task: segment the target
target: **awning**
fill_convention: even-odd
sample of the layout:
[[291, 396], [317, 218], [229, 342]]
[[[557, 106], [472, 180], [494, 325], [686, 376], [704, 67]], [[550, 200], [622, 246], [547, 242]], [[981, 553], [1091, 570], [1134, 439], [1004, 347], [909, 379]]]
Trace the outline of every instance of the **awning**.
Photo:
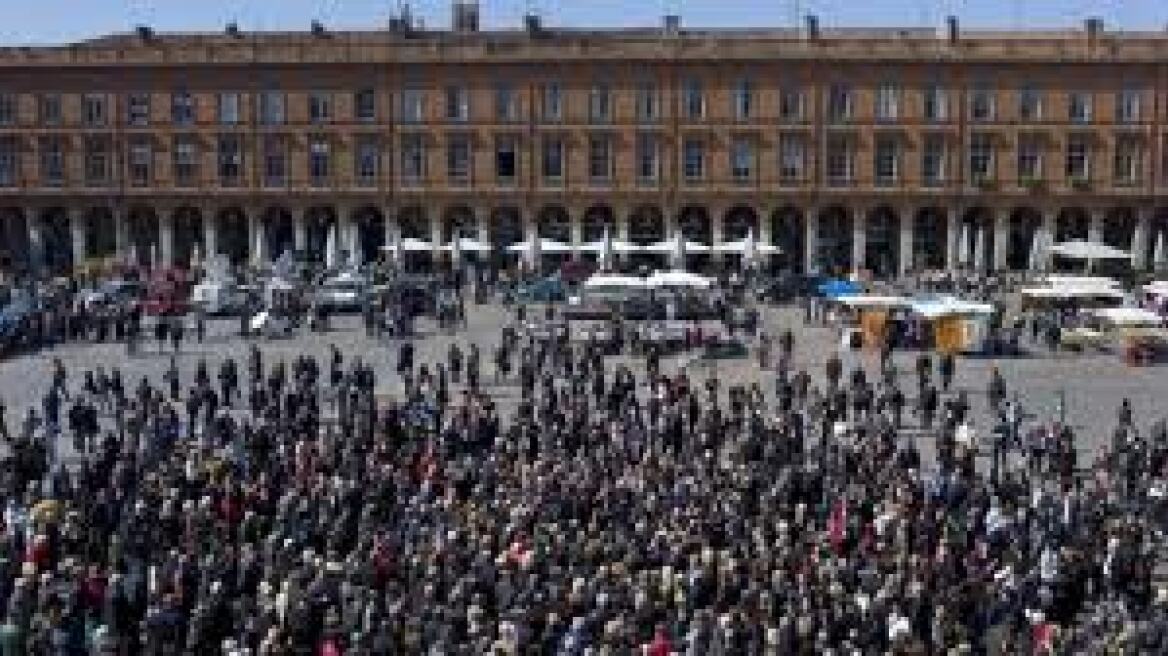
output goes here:
[[688, 287], [705, 289], [712, 286], [712, 280], [704, 276], [686, 271], [673, 270], [671, 271], [656, 271], [645, 280], [644, 284], [650, 287]]
[[[491, 248], [490, 245], [476, 239], [463, 237], [458, 240], [458, 246], [460, 251], [465, 252], [490, 252]], [[451, 252], [454, 250], [454, 243], [452, 242], [445, 245], [441, 248], [442, 251]]]
[[1132, 257], [1131, 253], [1118, 249], [1103, 243], [1080, 240], [1074, 240], [1051, 245], [1050, 254], [1071, 259], [1090, 260], [1128, 260]]
[[[555, 254], [572, 252], [572, 248], [570, 244], [550, 239], [540, 239], [538, 247], [540, 253], [548, 253]], [[529, 251], [532, 245], [530, 241], [522, 241], [508, 246], [506, 250], [511, 253], [524, 253]]]

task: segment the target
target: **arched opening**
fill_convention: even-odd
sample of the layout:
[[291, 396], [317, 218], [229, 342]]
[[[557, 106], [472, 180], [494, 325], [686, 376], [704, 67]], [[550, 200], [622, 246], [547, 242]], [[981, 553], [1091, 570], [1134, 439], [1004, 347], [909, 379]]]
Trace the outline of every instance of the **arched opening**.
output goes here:
[[245, 264], [254, 245], [250, 243], [249, 229], [247, 216], [240, 207], [224, 208], [217, 216], [216, 235], [216, 249], [219, 253], [208, 253], [208, 257], [222, 253], [233, 265], [241, 265]]
[[[478, 240], [478, 228], [473, 210], [464, 205], [457, 205], [447, 209], [443, 216], [442, 229], [442, 246], [446, 246], [452, 243], [454, 239]], [[479, 254], [471, 251], [461, 250], [460, 256], [462, 264], [479, 262]], [[447, 251], [448, 256], [453, 251]]]
[[[754, 209], [749, 206], [740, 205], [729, 208], [723, 218], [722, 242], [726, 243], [744, 240], [749, 234], [753, 234], [756, 240], [758, 236], [758, 216]], [[726, 265], [732, 267], [741, 266], [742, 253], [725, 253], [723, 257]]]
[[[646, 246], [666, 240], [664, 215], [659, 207], [651, 205], [642, 205], [634, 209], [629, 218], [629, 241], [639, 246]], [[654, 267], [662, 265], [666, 259], [666, 253], [637, 252], [631, 255], [630, 262], [636, 267]]]
[[863, 268], [869, 271], [877, 278], [895, 277], [899, 272], [898, 268], [900, 255], [899, 238], [899, 216], [894, 209], [887, 206], [878, 206], [868, 214], [865, 226], [865, 248]]
[[114, 212], [108, 207], [95, 207], [89, 209], [84, 216], [84, 226], [87, 256], [91, 259], [102, 260], [114, 257], [116, 253], [116, 223]]
[[31, 252], [26, 215], [22, 209], [15, 207], [7, 207], [0, 210], [0, 265], [4, 270], [12, 272], [26, 271], [31, 263]]
[[913, 270], [940, 270], [945, 268], [946, 248], [949, 239], [946, 214], [943, 209], [935, 207], [926, 207], [917, 211], [914, 218], [911, 263]]
[[127, 231], [130, 256], [135, 263], [142, 265], [157, 266], [159, 257], [159, 223], [158, 216], [152, 208], [146, 207], [136, 207], [129, 212]]
[[[489, 221], [489, 233], [492, 250], [492, 266], [497, 269], [508, 269], [509, 263], [517, 260], [508, 249], [515, 244], [523, 242], [525, 238], [522, 219], [520, 212], [517, 207], [505, 206], [492, 209]], [[540, 212], [537, 220], [540, 231], [544, 230], [544, 214], [554, 208], [546, 208]]]
[[[332, 207], [324, 206], [318, 206], [307, 209], [305, 216], [305, 251], [302, 255], [307, 262], [320, 263], [325, 262], [329, 235], [338, 225], [336, 213]], [[343, 250], [343, 237], [337, 232], [334, 237], [337, 241], [336, 250], [338, 254]]]
[[840, 206], [831, 206], [823, 210], [818, 217], [817, 241], [815, 258], [821, 270], [829, 275], [845, 275], [852, 269], [852, 227], [853, 221], [848, 209]]
[[1102, 228], [1102, 241], [1106, 244], [1124, 251], [1131, 251], [1137, 219], [1136, 213], [1132, 208], [1124, 207], [1112, 208], [1105, 216]]
[[804, 245], [805, 225], [803, 212], [799, 208], [791, 206], [786, 206], [776, 210], [771, 216], [772, 238], [775, 244], [781, 251], [771, 259], [772, 265], [784, 271], [802, 271], [804, 262]]
[[294, 227], [291, 212], [281, 207], [272, 207], [265, 212], [262, 219], [263, 240], [264, 240], [266, 256], [270, 260], [278, 259], [286, 252], [290, 253], [294, 251], [295, 245]]
[[1058, 215], [1056, 223], [1055, 243], [1077, 240], [1088, 240], [1090, 220], [1088, 212], [1082, 208], [1074, 207], [1063, 209]]
[[959, 234], [958, 253], [959, 262], [963, 267], [980, 271], [989, 271], [993, 266], [993, 216], [991, 211], [984, 207], [974, 207], [966, 211], [960, 223], [962, 229]]
[[1168, 207], [1160, 208], [1154, 213], [1148, 229], [1148, 233], [1145, 243], [1144, 260], [1147, 264], [1148, 269], [1161, 273], [1168, 272]]
[[1042, 223], [1042, 216], [1037, 210], [1027, 207], [1021, 207], [1014, 210], [1010, 216], [1006, 268], [1017, 271], [1031, 268], [1031, 263], [1036, 262], [1037, 255], [1034, 251], [1036, 247], [1042, 247], [1035, 242]]
[[[428, 242], [432, 239], [429, 221], [425, 211], [421, 206], [407, 206], [400, 211], [398, 217], [398, 226], [401, 239], [416, 239]], [[403, 268], [408, 271], [426, 270], [432, 262], [432, 249], [423, 251], [407, 251], [402, 254], [404, 260], [402, 264]]]
[[[712, 245], [712, 225], [707, 209], [702, 206], [693, 205], [681, 208], [678, 217], [678, 229], [685, 240], [695, 242], [708, 247]], [[695, 253], [686, 251], [686, 268], [700, 271], [708, 268], [711, 259], [709, 253]]]
[[[571, 233], [570, 218], [568, 213], [562, 206], [549, 206], [542, 209], [537, 217], [536, 230], [538, 237], [564, 243], [571, 243]], [[540, 266], [558, 266], [571, 257], [569, 253], [550, 253], [541, 251]], [[520, 242], [523, 238], [521, 227]]]
[[208, 254], [203, 243], [203, 223], [200, 211], [193, 207], [180, 207], [172, 215], [173, 233], [174, 263], [180, 267], [189, 267], [192, 263], [196, 245], [198, 246], [199, 255], [201, 260], [205, 260]]
[[385, 244], [385, 218], [380, 209], [375, 206], [368, 205], [357, 209], [353, 215], [353, 229], [355, 233], [356, 244], [345, 243], [343, 251], [356, 246], [359, 263], [376, 262], [381, 254], [381, 249]]
[[599, 205], [588, 208], [583, 217], [582, 224], [582, 237], [585, 242], [597, 241], [603, 238], [606, 230], [612, 239], [616, 239], [616, 233], [615, 216], [612, 209], [606, 205]]

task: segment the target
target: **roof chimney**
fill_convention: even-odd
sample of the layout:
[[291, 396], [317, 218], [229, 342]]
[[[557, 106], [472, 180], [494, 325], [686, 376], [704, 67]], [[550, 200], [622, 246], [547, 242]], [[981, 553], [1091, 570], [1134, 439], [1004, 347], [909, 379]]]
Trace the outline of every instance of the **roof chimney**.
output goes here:
[[1095, 41], [1103, 31], [1104, 28], [1103, 19], [1099, 17], [1090, 17], [1085, 20], [1085, 28], [1089, 41]]
[[663, 24], [663, 28], [666, 35], [676, 35], [680, 32], [681, 26], [681, 16], [674, 14], [664, 15]]
[[240, 30], [237, 22], [231, 20], [225, 27], [225, 34], [232, 37], [237, 37], [241, 35]]
[[542, 30], [542, 25], [540, 16], [535, 13], [529, 13], [524, 16], [524, 27], [528, 35], [533, 36], [539, 34]]
[[960, 31], [958, 19], [957, 17], [953, 15], [946, 16], [947, 40], [949, 44], [956, 44], [960, 39]]
[[326, 31], [323, 23], [318, 20], [313, 20], [310, 26], [310, 30], [313, 35], [319, 36], [323, 36]]
[[452, 5], [452, 28], [454, 32], [461, 33], [471, 33], [479, 31], [479, 7], [477, 2], [456, 1]]
[[819, 23], [818, 16], [811, 14], [807, 14], [804, 19], [804, 37], [810, 40], [814, 40], [818, 39], [820, 35]]
[[153, 31], [151, 27], [147, 25], [138, 25], [135, 29], [137, 36], [143, 41], [149, 41], [153, 36]]

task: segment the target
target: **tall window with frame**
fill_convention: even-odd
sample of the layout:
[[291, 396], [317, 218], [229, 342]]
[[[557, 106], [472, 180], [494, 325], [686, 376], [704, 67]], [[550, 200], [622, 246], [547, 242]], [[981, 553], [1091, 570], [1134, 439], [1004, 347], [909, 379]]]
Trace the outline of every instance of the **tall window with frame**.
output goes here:
[[611, 89], [607, 82], [595, 82], [589, 90], [589, 121], [593, 123], [607, 123], [611, 121]]
[[805, 177], [806, 155], [806, 140], [804, 134], [794, 133], [782, 133], [779, 138], [779, 151], [780, 155], [779, 168], [779, 175], [781, 183], [790, 184], [801, 182]]
[[847, 135], [839, 134], [831, 134], [826, 138], [825, 176], [829, 185], [836, 186], [844, 186], [852, 184], [854, 177], [854, 157], [851, 139]]
[[946, 166], [946, 142], [943, 134], [927, 134], [923, 139], [921, 154], [921, 169], [922, 183], [926, 186], [936, 186], [944, 183], [947, 177]]
[[657, 84], [652, 80], [642, 80], [637, 84], [636, 101], [636, 117], [638, 122], [643, 123], [651, 123], [656, 122], [659, 118], [659, 94]]
[[495, 177], [497, 184], [509, 186], [515, 184], [518, 176], [518, 137], [508, 134], [506, 135], [496, 135], [495, 140]]
[[701, 80], [694, 77], [686, 79], [683, 83], [682, 95], [683, 111], [685, 118], [691, 120], [702, 120], [705, 116], [705, 98], [703, 86]]
[[401, 164], [400, 168], [402, 181], [407, 184], [418, 184], [426, 179], [426, 157], [425, 135], [418, 133], [406, 133], [401, 135]]
[[471, 155], [470, 136], [463, 134], [455, 134], [449, 136], [447, 140], [447, 178], [450, 183], [465, 184], [470, 181]]
[[64, 144], [61, 138], [56, 136], [40, 137], [39, 143], [40, 161], [40, 176], [41, 186], [57, 187], [64, 184]]
[[287, 141], [282, 135], [267, 135], [263, 143], [263, 182], [265, 187], [277, 188], [286, 187], [288, 169], [287, 162], [288, 154]]
[[237, 92], [222, 92], [217, 95], [217, 115], [219, 123], [225, 125], [234, 125], [239, 123], [241, 119], [241, 94]]
[[1115, 113], [1117, 122], [1122, 123], [1135, 123], [1140, 121], [1142, 117], [1141, 112], [1141, 102], [1142, 94], [1141, 90], [1134, 88], [1126, 88], [1117, 92]]
[[1028, 181], [1039, 181], [1043, 179], [1042, 170], [1042, 159], [1041, 136], [1032, 134], [1026, 134], [1018, 136], [1017, 157], [1017, 173], [1019, 182], [1024, 184]]
[[235, 187], [241, 183], [243, 168], [243, 155], [241, 137], [231, 132], [218, 136], [217, 153], [218, 175], [220, 185], [224, 187]]
[[332, 100], [331, 93], [327, 91], [312, 91], [308, 97], [308, 107], [309, 121], [314, 124], [322, 124], [327, 123], [331, 120], [332, 114]]
[[375, 89], [371, 88], [364, 88], [356, 90], [353, 96], [354, 112], [354, 116], [357, 121], [366, 123], [376, 121], [377, 117], [377, 97]]
[[1090, 177], [1090, 146], [1086, 135], [1073, 134], [1067, 137], [1066, 148], [1065, 175], [1071, 183], [1088, 181]]
[[1141, 140], [1134, 135], [1124, 135], [1117, 138], [1115, 146], [1113, 176], [1114, 184], [1121, 187], [1131, 187], [1139, 184], [1143, 176], [1143, 145]]
[[557, 81], [554, 80], [545, 82], [540, 85], [540, 120], [546, 123], [557, 123], [563, 121], [563, 106], [562, 89], [561, 84]]
[[189, 135], [179, 135], [174, 138], [173, 145], [173, 176], [175, 185], [182, 187], [193, 187], [197, 184], [198, 164], [198, 152], [196, 138]]
[[19, 145], [16, 137], [10, 136], [0, 137], [0, 187], [12, 187], [17, 186], [20, 177], [19, 172]]
[[541, 170], [543, 181], [557, 183], [562, 182], [564, 175], [564, 141], [562, 136], [556, 135], [543, 135], [542, 142]]
[[803, 94], [800, 88], [792, 86], [785, 86], [779, 90], [779, 117], [782, 121], [791, 123], [800, 121], [803, 117]]
[[503, 123], [512, 123], [519, 120], [518, 101], [514, 88], [510, 82], [498, 82], [495, 86], [495, 117], [498, 122]]
[[447, 85], [444, 90], [444, 117], [447, 121], [456, 122], [465, 122], [469, 120], [470, 108], [470, 98], [468, 89], [462, 85]]
[[1068, 94], [1068, 120], [1074, 123], [1089, 123], [1092, 118], [1092, 97], [1090, 93], [1074, 91]]
[[900, 91], [899, 87], [891, 83], [884, 83], [877, 87], [875, 101], [875, 118], [879, 121], [887, 122], [899, 119], [899, 105]]
[[129, 144], [128, 171], [130, 185], [136, 187], [146, 187], [151, 183], [153, 156], [153, 149], [149, 139], [133, 139]]
[[969, 173], [971, 181], [978, 182], [991, 181], [993, 177], [994, 157], [993, 138], [990, 134], [982, 132], [976, 132], [970, 135], [969, 150]]
[[331, 175], [331, 146], [326, 136], [312, 136], [309, 142], [309, 170], [310, 184], [317, 187], [327, 185]]
[[421, 123], [425, 120], [425, 90], [419, 86], [408, 86], [402, 90], [400, 97], [401, 110], [400, 112], [402, 123], [416, 124]]
[[995, 93], [989, 86], [979, 85], [971, 89], [969, 93], [969, 115], [971, 120], [977, 122], [989, 122], [995, 120], [996, 112]]
[[110, 181], [110, 151], [111, 151], [109, 138], [104, 136], [96, 135], [85, 138], [85, 159], [84, 166], [85, 182], [87, 186], [98, 187], [107, 185]]
[[171, 99], [171, 119], [173, 124], [180, 126], [188, 126], [193, 124], [195, 120], [195, 103], [194, 96], [187, 90], [180, 89], [172, 92]]
[[150, 94], [145, 92], [130, 93], [127, 97], [127, 125], [134, 127], [143, 127], [150, 125], [150, 117], [151, 109]]
[[687, 182], [695, 182], [703, 180], [705, 176], [705, 142], [699, 138], [688, 138], [684, 140], [683, 149], [683, 176]]
[[357, 140], [355, 151], [355, 159], [354, 166], [356, 183], [363, 187], [371, 187], [376, 185], [380, 174], [380, 168], [381, 154], [380, 141], [377, 135], [361, 135]]
[[851, 119], [853, 110], [852, 91], [849, 85], [841, 83], [836, 83], [829, 86], [826, 111], [828, 120], [834, 122], [843, 122]]
[[612, 140], [609, 135], [597, 134], [589, 137], [589, 180], [594, 183], [611, 183], [613, 166], [612, 155]]
[[742, 121], [749, 120], [753, 115], [754, 95], [753, 83], [749, 77], [743, 77], [738, 80], [733, 91], [733, 111], [735, 120]]
[[259, 104], [259, 123], [267, 125], [276, 125], [283, 124], [286, 120], [286, 97], [283, 91], [276, 90], [265, 90], [260, 93]]
[[898, 139], [895, 135], [883, 134], [875, 137], [874, 160], [873, 164], [874, 170], [874, 181], [877, 186], [886, 186], [893, 185], [899, 180], [899, 144]]
[[106, 125], [107, 119], [107, 98], [105, 94], [95, 93], [89, 93], [82, 96], [82, 116], [84, 124], [89, 127], [101, 127]]
[[731, 145], [730, 160], [731, 175], [734, 182], [740, 184], [753, 182], [756, 170], [754, 140], [746, 136], [734, 137]]
[[18, 112], [18, 95], [11, 93], [0, 93], [0, 126], [11, 126], [17, 124]]
[[40, 123], [47, 126], [59, 125], [62, 121], [63, 116], [62, 105], [62, 98], [61, 94], [55, 93], [47, 93], [41, 95], [39, 99], [39, 115]]
[[656, 134], [645, 132], [637, 135], [636, 142], [636, 153], [637, 181], [641, 184], [653, 184], [659, 179], [659, 141]]
[[1018, 90], [1018, 115], [1020, 120], [1029, 122], [1042, 120], [1043, 115], [1043, 95], [1041, 90], [1033, 86], [1025, 86]]
[[922, 92], [922, 116], [925, 121], [932, 122], [940, 122], [948, 119], [948, 93], [946, 88], [938, 84], [933, 84], [926, 87]]

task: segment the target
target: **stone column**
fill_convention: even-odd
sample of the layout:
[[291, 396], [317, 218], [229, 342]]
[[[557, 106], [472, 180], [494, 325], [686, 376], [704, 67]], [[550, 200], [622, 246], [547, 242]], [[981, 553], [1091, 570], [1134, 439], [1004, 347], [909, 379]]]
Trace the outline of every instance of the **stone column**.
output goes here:
[[[623, 206], [618, 206], [613, 208], [615, 213], [616, 234], [613, 241], [628, 243], [630, 235], [630, 208]], [[628, 261], [629, 253], [622, 251], [616, 251], [614, 254], [617, 261], [624, 263]]]
[[961, 228], [959, 220], [959, 211], [955, 208], [945, 208], [946, 229], [945, 260], [947, 271], [954, 272], [960, 267], [960, 250], [963, 246], [960, 244], [961, 234]]
[[87, 258], [86, 228], [83, 213], [73, 211], [69, 211], [69, 219], [71, 239], [71, 250], [73, 267], [76, 268], [82, 265]]
[[1057, 210], [1052, 209], [1042, 210], [1041, 219], [1041, 223], [1038, 228], [1040, 248], [1044, 251], [1040, 257], [1035, 258], [1040, 265], [1039, 269], [1032, 272], [1039, 273], [1043, 269], [1049, 267], [1049, 254], [1045, 252], [1054, 244], [1055, 234], [1056, 234]]
[[392, 205], [385, 205], [382, 210], [383, 214], [384, 246], [392, 246], [395, 242], [400, 234], [400, 227], [398, 222], [398, 218]]
[[899, 246], [898, 270], [899, 276], [904, 277], [915, 267], [914, 246], [914, 217], [911, 211], [905, 208], [898, 208]]
[[[302, 253], [307, 249], [307, 209], [299, 212], [293, 212], [293, 216], [294, 248], [297, 252]], [[272, 254], [277, 257], [281, 254]]]
[[1148, 268], [1147, 264], [1148, 238], [1152, 212], [1151, 208], [1137, 208], [1134, 217], [1135, 221], [1130, 245], [1130, 249], [1133, 256], [1132, 264], [1134, 271], [1142, 271]]
[[804, 220], [804, 274], [809, 275], [817, 272], [819, 262], [818, 225], [818, 208], [814, 207], [810, 207], [805, 211]]
[[[539, 237], [539, 229], [538, 222], [534, 214], [526, 208], [519, 208], [521, 225], [523, 226], [523, 237], [524, 243], [529, 245], [534, 243]], [[531, 271], [539, 271], [542, 257], [534, 250], [529, 248], [528, 250], [524, 251], [522, 257]]]
[[[755, 236], [760, 244], [773, 245], [773, 234], [771, 218], [772, 208], [764, 206], [758, 216], [758, 234]], [[772, 262], [773, 255], [763, 253], [759, 248], [758, 257], [758, 261], [764, 269], [769, 269]]]
[[572, 246], [572, 250], [571, 257], [573, 261], [578, 261], [581, 257], [580, 249], [583, 244], [583, 237], [582, 214], [580, 210], [573, 208], [567, 208], [569, 224], [570, 245]]
[[1087, 241], [1095, 243], [1102, 243], [1103, 239], [1104, 210], [1097, 208], [1092, 208], [1089, 212], [1089, 219]]
[[173, 215], [170, 210], [165, 210], [158, 216], [159, 246], [158, 250], [160, 262], [156, 263], [150, 263], [154, 266], [160, 265], [166, 267], [174, 266], [174, 222]]
[[481, 211], [476, 213], [476, 227], [477, 239], [484, 244], [491, 246], [490, 222], [491, 214], [489, 210], [487, 211]]
[[25, 213], [29, 244], [29, 260], [31, 268], [34, 272], [38, 272], [44, 263], [45, 248], [42, 229], [40, 208], [28, 208]]
[[1003, 210], [994, 210], [992, 218], [993, 242], [993, 268], [997, 271], [1005, 271], [1009, 269], [1007, 260], [1009, 240], [1009, 214]]
[[359, 246], [357, 242], [356, 224], [352, 221], [352, 208], [342, 205], [336, 207], [337, 252], [342, 255], [342, 265], [350, 262], [354, 256], [354, 248]]
[[852, 248], [851, 269], [854, 274], [859, 272], [865, 267], [866, 251], [866, 224], [867, 214], [865, 210], [851, 210], [852, 214]]
[[130, 214], [130, 210], [123, 207], [119, 213], [116, 209], [113, 214], [115, 227], [115, 253], [117, 260], [124, 263], [130, 258], [130, 251], [133, 246], [130, 240], [129, 230]]
[[209, 261], [217, 256], [219, 252], [218, 247], [218, 216], [215, 207], [205, 207], [201, 209], [201, 220], [203, 232], [203, 257], [205, 261]]
[[711, 233], [711, 260], [719, 264], [724, 261], [723, 253], [718, 250], [724, 240], [724, 221], [726, 208], [722, 207], [714, 207], [711, 211], [710, 219]]
[[266, 242], [266, 237], [263, 233], [263, 225], [257, 208], [246, 208], [244, 210], [248, 227], [248, 248], [249, 260], [253, 266], [260, 266], [270, 259], [270, 255], [261, 251], [266, 250], [266, 244], [260, 241]]

